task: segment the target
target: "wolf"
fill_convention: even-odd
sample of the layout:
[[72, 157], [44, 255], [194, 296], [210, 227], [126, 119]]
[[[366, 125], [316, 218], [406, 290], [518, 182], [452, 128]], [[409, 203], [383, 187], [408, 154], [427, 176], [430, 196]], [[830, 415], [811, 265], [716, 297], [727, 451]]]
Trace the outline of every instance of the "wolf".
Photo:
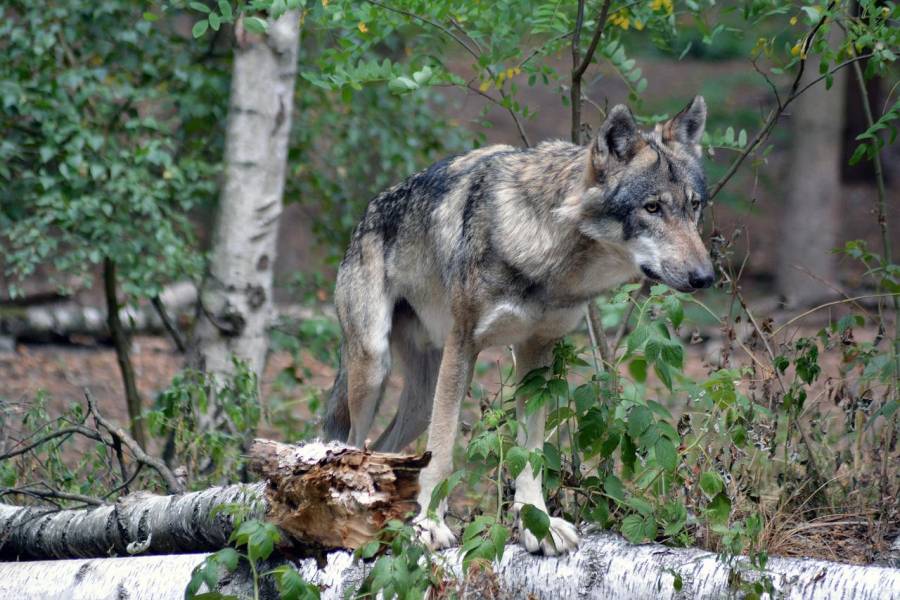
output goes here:
[[[498, 144], [442, 160], [371, 199], [338, 271], [334, 298], [343, 337], [339, 370], [327, 406], [324, 427], [325, 437], [365, 446], [392, 367], [397, 366], [405, 379], [396, 415], [371, 448], [397, 452], [428, 430], [427, 449], [433, 458], [420, 475], [419, 514], [414, 521], [423, 541], [433, 548], [451, 547], [456, 539], [443, 520], [445, 503], [429, 514], [428, 509], [434, 488], [452, 472], [452, 459], [462, 401], [467, 396], [477, 356], [486, 347], [512, 345], [517, 378], [550, 363], [555, 343], [579, 324], [585, 304], [606, 290], [642, 275], [687, 293], [714, 283], [714, 269], [697, 226], [707, 198], [700, 146], [707, 113], [705, 101], [699, 96], [674, 117], [651, 132], [641, 131], [629, 109], [621, 104], [611, 109], [590, 143], [584, 146], [553, 140], [525, 150]], [[577, 548], [579, 537], [574, 525], [553, 516], [549, 534], [542, 540], [520, 525], [519, 539], [528, 551], [554, 555]], [[518, 398], [519, 444], [530, 451], [544, 447], [545, 410], [525, 416], [524, 398]], [[514, 511], [529, 503], [546, 512], [540, 474], [527, 467], [515, 480]]]

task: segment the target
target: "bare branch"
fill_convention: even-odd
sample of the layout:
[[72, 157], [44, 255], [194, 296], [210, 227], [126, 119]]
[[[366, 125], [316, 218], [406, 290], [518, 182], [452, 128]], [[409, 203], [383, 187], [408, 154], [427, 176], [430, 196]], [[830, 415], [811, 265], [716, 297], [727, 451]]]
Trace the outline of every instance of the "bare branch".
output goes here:
[[136, 441], [121, 428], [114, 425], [98, 412], [89, 391], [85, 390], [85, 395], [88, 406], [89, 413], [93, 415], [97, 423], [108, 431], [110, 435], [120, 440], [131, 452], [137, 462], [145, 465], [156, 471], [163, 479], [169, 492], [174, 494], [184, 492], [184, 487], [172, 471], [160, 460], [147, 454]]
[[99, 434], [95, 431], [86, 427], [75, 425], [76, 426], [67, 427], [53, 432], [28, 445], [1, 455], [0, 460], [6, 460], [24, 454], [45, 443], [56, 438], [75, 434], [79, 434], [97, 441], [104, 442]]
[[168, 313], [160, 297], [158, 295], [151, 298], [151, 303], [161, 320], [165, 328], [171, 337], [179, 352], [185, 353], [187, 347], [184, 338], [176, 325]]

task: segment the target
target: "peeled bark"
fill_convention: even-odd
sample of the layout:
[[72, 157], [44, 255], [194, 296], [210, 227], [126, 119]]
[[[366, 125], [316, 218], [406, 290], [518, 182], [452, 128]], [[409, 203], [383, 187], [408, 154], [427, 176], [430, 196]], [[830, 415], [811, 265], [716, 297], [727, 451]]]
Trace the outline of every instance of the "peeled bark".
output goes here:
[[290, 10], [276, 20], [270, 20], [267, 34], [258, 36], [245, 31], [239, 22], [235, 30], [236, 41], [226, 139], [224, 183], [214, 229], [209, 269], [200, 294], [201, 305], [194, 333], [193, 364], [215, 375], [227, 375], [233, 371], [232, 356], [245, 361], [252, 372], [262, 375], [268, 345], [267, 330], [273, 310], [272, 292], [278, 220], [281, 213], [299, 38], [299, 13]]
[[250, 507], [250, 518], [264, 519], [282, 528], [285, 547], [323, 549], [346, 548], [355, 549], [374, 538], [390, 519], [401, 519], [416, 509], [419, 471], [428, 463], [429, 455], [415, 456], [374, 452], [352, 448], [336, 443], [313, 443], [296, 446], [258, 439], [251, 448], [251, 467], [266, 477], [266, 483], [220, 487], [181, 495], [161, 496], [145, 493], [132, 494], [111, 505], [85, 510], [61, 510], [0, 504], [0, 559], [103, 557], [114, 555], [180, 553], [218, 550], [225, 546], [232, 531], [231, 517], [220, 511], [213, 517], [213, 508], [225, 504], [242, 504]]
[[[500, 563], [494, 566], [494, 575], [466, 582], [461, 595], [466, 598], [609, 599], [716, 599], [743, 595], [729, 585], [738, 571], [744, 581], [756, 581], [760, 575], [746, 566], [745, 559], [729, 564], [713, 553], [692, 549], [676, 549], [654, 544], [634, 546], [612, 533], [594, 533], [584, 538], [578, 551], [561, 557], [532, 556], [516, 545], [508, 546]], [[0, 597], [15, 597], [19, 600], [56, 597], [75, 598], [128, 598], [134, 600], [182, 597], [192, 570], [208, 555], [192, 555], [14, 563], [0, 563]], [[780, 599], [870, 600], [900, 597], [900, 570], [803, 559], [782, 559], [771, 557], [766, 571]], [[359, 585], [370, 565], [354, 564], [350, 552], [330, 553], [321, 569], [313, 558], [291, 563], [306, 580], [321, 586], [323, 600], [340, 600]], [[252, 596], [252, 582], [245, 566], [221, 582], [219, 591], [241, 597]], [[462, 572], [459, 550], [449, 550], [438, 557], [451, 577], [459, 578]], [[260, 598], [278, 598], [270, 582], [264, 578]], [[262, 566], [260, 573], [285, 562], [281, 559]], [[684, 587], [676, 593], [674, 572], [680, 576]]]

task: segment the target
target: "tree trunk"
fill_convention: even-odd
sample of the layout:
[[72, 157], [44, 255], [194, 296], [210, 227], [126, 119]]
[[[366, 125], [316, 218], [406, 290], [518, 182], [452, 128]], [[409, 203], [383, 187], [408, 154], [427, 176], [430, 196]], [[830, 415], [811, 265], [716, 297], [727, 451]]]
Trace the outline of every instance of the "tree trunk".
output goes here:
[[214, 229], [209, 269], [200, 294], [201, 302], [194, 334], [192, 363], [214, 375], [227, 375], [233, 371], [232, 356], [246, 361], [252, 372], [262, 375], [268, 345], [267, 331], [273, 307], [272, 292], [278, 219], [281, 214], [299, 37], [299, 13], [290, 10], [276, 20], [269, 22], [268, 33], [258, 36], [245, 31], [239, 21], [235, 29], [236, 44], [226, 138], [224, 183]]
[[312, 443], [298, 446], [257, 439], [250, 449], [251, 468], [265, 477], [266, 483], [220, 487], [169, 497], [140, 492], [123, 498], [114, 504], [86, 510], [58, 510], [45, 507], [25, 507], [0, 504], [0, 559], [102, 557], [143, 553], [180, 553], [218, 550], [225, 546], [232, 530], [232, 520], [224, 513], [211, 514], [219, 505], [240, 504], [250, 507], [250, 518], [269, 520], [283, 530], [285, 547], [314, 549], [357, 548], [374, 538], [390, 519], [401, 519], [415, 511], [419, 472], [428, 462], [430, 455], [416, 456], [373, 452], [351, 448], [338, 443]]
[[[837, 282], [833, 249], [837, 244], [838, 215], [841, 197], [841, 154], [845, 97], [844, 91], [847, 68], [834, 74], [834, 85], [827, 91], [823, 80], [796, 99], [791, 109], [792, 141], [779, 243], [776, 275], [779, 292], [789, 306], [805, 306], [835, 295]], [[807, 68], [802, 85], [818, 76], [818, 69]], [[841, 30], [833, 26], [831, 36], [835, 37]]]
[[[758, 581], [761, 575], [747, 566], [745, 560], [726, 562], [713, 553], [692, 549], [674, 549], [655, 544], [633, 546], [614, 533], [596, 533], [585, 536], [577, 552], [560, 557], [542, 557], [528, 554], [516, 544], [508, 546], [500, 563], [494, 566], [494, 573], [454, 584], [463, 598], [609, 599], [714, 599], [744, 596], [735, 586], [737, 573], [745, 581]], [[0, 597], [14, 597], [20, 600], [51, 598], [128, 598], [134, 600], [182, 597], [192, 571], [208, 555], [192, 555], [10, 563], [0, 563]], [[768, 560], [766, 573], [779, 598], [829, 600], [874, 600], [900, 597], [900, 570], [803, 559], [782, 559], [773, 557]], [[320, 586], [323, 600], [342, 600], [348, 591], [357, 587], [371, 565], [354, 565], [351, 553], [334, 551], [322, 568], [311, 558], [291, 563], [305, 579]], [[240, 597], [252, 597], [252, 583], [244, 562], [238, 572], [222, 580], [218, 591]], [[450, 577], [459, 578], [462, 571], [459, 550], [442, 551], [440, 559]], [[269, 578], [262, 578], [261, 598], [278, 598]], [[260, 573], [287, 561], [280, 559], [261, 566]], [[675, 573], [681, 578], [681, 591], [675, 591]]]
[[130, 340], [120, 320], [119, 315], [120, 310], [117, 295], [117, 283], [115, 262], [109, 257], [104, 258], [103, 275], [107, 312], [107, 323], [110, 335], [112, 339], [123, 384], [127, 409], [129, 417], [129, 425], [131, 436], [142, 449], [146, 448], [146, 440], [145, 429], [142, 419], [142, 403], [140, 394], [137, 388], [134, 370], [130, 355]]

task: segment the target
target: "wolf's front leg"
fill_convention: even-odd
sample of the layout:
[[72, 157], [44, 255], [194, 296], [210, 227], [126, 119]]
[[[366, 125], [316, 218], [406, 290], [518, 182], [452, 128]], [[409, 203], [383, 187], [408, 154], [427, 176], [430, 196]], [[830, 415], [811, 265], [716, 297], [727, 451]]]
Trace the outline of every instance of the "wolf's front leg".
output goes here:
[[[577, 530], [571, 523], [556, 517], [550, 517], [550, 527], [548, 536], [540, 540], [519, 522], [520, 541], [527, 550], [532, 553], [541, 552], [545, 555], [555, 555], [564, 553], [577, 548], [579, 541]], [[525, 419], [525, 398], [519, 397], [517, 401], [517, 419], [520, 424], [526, 419], [524, 431], [520, 426], [518, 444], [530, 452], [543, 447], [546, 416], [546, 407], [542, 406]], [[516, 488], [514, 502], [514, 510], [518, 512], [525, 504], [530, 504], [547, 513], [542, 487], [541, 472], [535, 474], [529, 463], [516, 479]], [[529, 371], [551, 364], [553, 343], [532, 341], [515, 347], [517, 376], [520, 381]]]
[[446, 500], [442, 501], [432, 517], [427, 514], [434, 488], [452, 473], [453, 450], [458, 428], [461, 404], [469, 389], [476, 355], [470, 336], [454, 329], [447, 338], [440, 366], [428, 435], [427, 449], [431, 454], [431, 463], [419, 474], [420, 492], [418, 498], [420, 512], [414, 521], [423, 542], [433, 549], [445, 548], [455, 545], [456, 538], [444, 522]]

